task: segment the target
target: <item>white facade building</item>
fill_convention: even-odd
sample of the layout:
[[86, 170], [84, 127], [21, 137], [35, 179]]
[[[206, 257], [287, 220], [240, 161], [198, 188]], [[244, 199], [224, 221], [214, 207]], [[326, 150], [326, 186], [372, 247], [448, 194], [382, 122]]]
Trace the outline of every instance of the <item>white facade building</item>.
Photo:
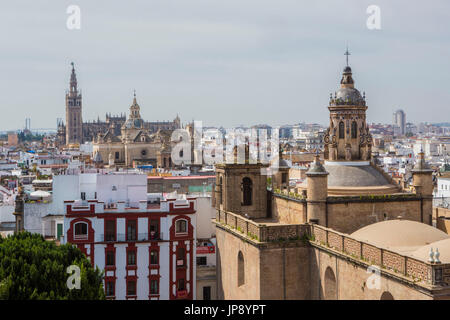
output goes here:
[[[141, 300], [156, 299], [196, 299], [196, 214], [197, 206], [195, 197], [167, 198], [160, 197], [156, 199], [154, 194], [147, 196], [147, 176], [136, 174], [81, 174], [74, 176], [57, 176], [54, 181], [64, 181], [65, 188], [53, 197], [63, 199], [65, 241], [74, 244], [83, 251], [93, 264], [105, 271], [104, 285], [107, 299], [137, 299]], [[60, 207], [60, 199], [55, 207]]]

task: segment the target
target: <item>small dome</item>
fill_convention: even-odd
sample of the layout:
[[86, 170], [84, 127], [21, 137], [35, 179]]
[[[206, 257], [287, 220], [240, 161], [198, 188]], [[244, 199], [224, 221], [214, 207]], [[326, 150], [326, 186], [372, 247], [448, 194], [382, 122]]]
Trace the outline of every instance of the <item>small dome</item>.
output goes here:
[[347, 87], [345, 88], [340, 88], [336, 93], [336, 100], [344, 103], [349, 102], [353, 104], [365, 102], [358, 90], [354, 88]]
[[314, 162], [311, 165], [309, 169], [306, 173], [308, 175], [328, 175], [328, 173], [324, 167], [320, 162], [320, 159], [318, 154], [316, 154], [314, 158], [315, 158]]
[[429, 225], [423, 223], [407, 220], [388, 220], [369, 225], [358, 230], [350, 235], [360, 241], [365, 241], [377, 246], [397, 250], [395, 251], [410, 252], [414, 251], [419, 248], [440, 240], [450, 239], [448, 235], [442, 231]]
[[352, 73], [352, 71], [350, 67], [351, 66], [346, 66], [343, 71], [345, 73]]

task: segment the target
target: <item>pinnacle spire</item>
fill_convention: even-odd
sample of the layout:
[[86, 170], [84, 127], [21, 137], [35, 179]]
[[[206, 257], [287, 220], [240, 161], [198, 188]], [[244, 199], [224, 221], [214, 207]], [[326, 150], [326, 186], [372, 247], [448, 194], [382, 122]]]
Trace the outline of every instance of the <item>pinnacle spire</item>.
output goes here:
[[71, 76], [70, 79], [70, 92], [73, 93], [77, 93], [77, 80], [74, 66], [74, 62], [71, 62], [72, 70]]

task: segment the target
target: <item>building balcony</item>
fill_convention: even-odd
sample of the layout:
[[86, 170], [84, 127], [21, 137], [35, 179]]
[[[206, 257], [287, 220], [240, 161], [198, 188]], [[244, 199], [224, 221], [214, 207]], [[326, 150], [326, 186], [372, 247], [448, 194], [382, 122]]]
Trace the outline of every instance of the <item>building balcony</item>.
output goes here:
[[114, 235], [108, 234], [97, 234], [96, 237], [96, 242], [137, 242], [158, 241], [163, 240], [163, 233], [140, 233], [136, 235], [128, 235], [119, 233], [119, 234]]

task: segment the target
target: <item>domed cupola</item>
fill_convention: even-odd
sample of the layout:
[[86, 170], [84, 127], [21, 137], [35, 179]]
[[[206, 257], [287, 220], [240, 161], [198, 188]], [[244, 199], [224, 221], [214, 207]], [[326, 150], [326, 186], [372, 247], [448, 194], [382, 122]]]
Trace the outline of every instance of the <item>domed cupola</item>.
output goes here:
[[352, 77], [352, 72], [351, 67], [347, 65], [344, 69], [341, 81], [340, 80], [341, 87], [335, 92], [335, 96], [330, 96], [330, 105], [350, 105], [365, 106], [365, 96], [362, 96], [360, 92], [354, 86], [354, 81]]
[[134, 93], [134, 97], [132, 105], [130, 107], [130, 113], [129, 117], [122, 127], [125, 129], [132, 129], [130, 128], [142, 129], [144, 126], [144, 122], [141, 117], [140, 114], [140, 107], [137, 102], [136, 95], [136, 93]]

